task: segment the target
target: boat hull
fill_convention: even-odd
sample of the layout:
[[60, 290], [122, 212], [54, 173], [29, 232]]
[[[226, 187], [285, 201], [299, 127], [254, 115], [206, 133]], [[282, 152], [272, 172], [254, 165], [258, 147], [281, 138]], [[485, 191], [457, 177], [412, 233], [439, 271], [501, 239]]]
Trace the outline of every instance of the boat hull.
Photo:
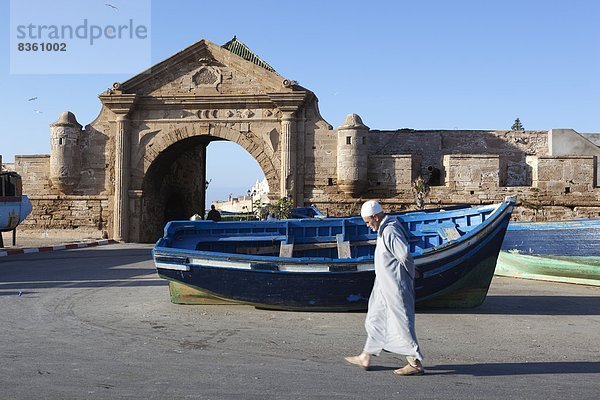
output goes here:
[[596, 286], [600, 286], [600, 257], [579, 257], [573, 256], [551, 257], [533, 256], [516, 253], [502, 251], [499, 255], [496, 270], [496, 275], [529, 279], [568, 283], [580, 284]]
[[218, 298], [199, 289], [174, 280], [169, 280], [168, 282], [170, 299], [172, 303], [176, 304], [197, 305], [216, 305], [237, 304], [238, 302]]
[[9, 231], [13, 230], [29, 215], [32, 210], [32, 205], [27, 196], [23, 195], [22, 196], [6, 197], [0, 197], [0, 232]]
[[[154, 256], [159, 276], [175, 283], [186, 285], [186, 295], [174, 296], [175, 302], [188, 303], [201, 303], [209, 296], [271, 309], [305, 311], [354, 311], [366, 309], [375, 277], [371, 259], [317, 261], [309, 259], [279, 259], [279, 263], [267, 263], [263, 257], [254, 259], [233, 254], [223, 255], [212, 253], [155, 246]], [[430, 249], [415, 257], [415, 264], [420, 274], [415, 281], [417, 306], [425, 308], [457, 308], [476, 307], [484, 301], [493, 276], [497, 258], [510, 217], [510, 211], [495, 219], [470, 237], [453, 245]], [[198, 291], [190, 297], [189, 289]], [[306, 272], [312, 266], [317, 272]]]
[[[308, 274], [304, 273], [286, 273], [267, 271], [241, 271], [234, 269], [213, 268], [207, 265], [190, 268], [190, 271], [180, 271], [158, 268], [159, 276], [169, 280], [171, 302], [178, 304], [221, 304], [231, 302], [250, 304], [261, 308], [300, 311], [366, 311], [375, 276], [374, 270], [358, 272]], [[496, 261], [503, 236], [503, 230], [501, 225], [489, 240], [476, 249], [466, 249], [443, 259], [424, 263], [416, 260], [418, 268], [431, 273], [416, 278], [415, 284], [417, 308], [470, 308], [479, 306], [484, 302], [495, 270]], [[445, 269], [443, 273], [433, 275], [431, 272], [441, 268]]]
[[530, 279], [600, 286], [600, 220], [594, 219], [539, 223], [511, 223], [508, 228], [501, 252], [499, 256], [496, 271], [497, 275]]

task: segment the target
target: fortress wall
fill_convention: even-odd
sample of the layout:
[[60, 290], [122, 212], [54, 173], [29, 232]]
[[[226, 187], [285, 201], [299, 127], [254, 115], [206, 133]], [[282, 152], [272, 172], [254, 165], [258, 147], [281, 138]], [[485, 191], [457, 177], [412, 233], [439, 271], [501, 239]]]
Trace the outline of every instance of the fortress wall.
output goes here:
[[54, 192], [50, 180], [50, 155], [17, 155], [15, 158], [14, 169], [22, 177], [23, 193], [29, 195], [44, 195]]
[[64, 195], [52, 186], [50, 178], [50, 155], [16, 155], [14, 165], [15, 171], [21, 175], [23, 184], [23, 193], [27, 195], [32, 203], [33, 208], [31, 213], [18, 227], [19, 235], [50, 235], [72, 239], [79, 238], [100, 238], [107, 235], [110, 210], [107, 196]]

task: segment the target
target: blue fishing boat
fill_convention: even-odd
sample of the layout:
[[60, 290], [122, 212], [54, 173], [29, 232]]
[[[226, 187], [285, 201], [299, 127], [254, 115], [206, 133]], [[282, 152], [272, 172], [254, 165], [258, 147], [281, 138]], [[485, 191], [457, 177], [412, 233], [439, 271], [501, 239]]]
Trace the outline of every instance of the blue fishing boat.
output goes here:
[[[21, 178], [16, 172], [2, 171], [0, 174], [0, 232], [10, 231], [15, 229], [32, 211], [32, 205], [28, 197], [22, 194], [22, 183]], [[0, 246], [3, 246], [2, 240], [0, 235]]]
[[312, 205], [310, 206], [302, 207], [298, 207], [292, 208], [289, 218], [291, 219], [314, 218], [326, 218], [327, 216], [320, 211], [316, 206]]
[[[254, 305], [262, 308], [286, 310], [341, 311], [366, 310], [375, 275], [373, 262], [376, 234], [368, 229], [360, 217], [343, 218], [309, 219], [239, 222], [175, 221], [167, 223], [163, 236], [154, 246], [153, 255], [158, 275], [174, 283], [220, 299]], [[418, 212], [390, 216], [399, 219], [408, 233], [410, 249], [418, 272], [415, 284], [418, 307], [476, 307], [484, 301], [494, 272], [497, 257], [515, 202], [514, 198], [508, 198], [504, 203], [436, 212]]]
[[554, 222], [514, 222], [510, 223], [499, 255], [496, 273], [498, 275], [541, 280], [600, 286], [600, 219], [578, 219]]

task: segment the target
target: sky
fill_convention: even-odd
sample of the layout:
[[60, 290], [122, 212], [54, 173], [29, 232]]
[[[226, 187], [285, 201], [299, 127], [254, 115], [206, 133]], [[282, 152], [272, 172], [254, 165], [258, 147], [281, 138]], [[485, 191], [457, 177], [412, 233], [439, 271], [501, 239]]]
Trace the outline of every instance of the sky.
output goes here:
[[[121, 57], [131, 71], [113, 73], [112, 53], [98, 45], [94, 53], [77, 59], [68, 65], [63, 73], [11, 73], [11, 61], [15, 53], [9, 0], [0, 0], [0, 48], [4, 49], [0, 70], [1, 93], [0, 100], [0, 151], [4, 162], [12, 162], [15, 155], [49, 154], [49, 126], [64, 111], [72, 111], [82, 125], [90, 124], [100, 112], [99, 94], [115, 82], [124, 81], [145, 69], [135, 63], [156, 64], [203, 38], [222, 45], [235, 35], [284, 77], [297, 81], [317, 95], [322, 116], [335, 128], [341, 124], [348, 113], [357, 113], [371, 129], [509, 129], [518, 116], [526, 130], [548, 130], [554, 128], [572, 128], [579, 132], [600, 132], [600, 2], [591, 0], [554, 1], [550, 0], [509, 0], [335, 1], [251, 1], [117, 0], [70, 0], [99, 18], [115, 11], [109, 4], [124, 10], [137, 7], [141, 18], [147, 18], [149, 28], [145, 47], [138, 56], [133, 49]], [[229, 142], [217, 142], [208, 146], [207, 177], [211, 182], [207, 194], [207, 202], [245, 193], [263, 174], [256, 161], [239, 146]], [[64, 1], [12, 0], [35, 11], [44, 3], [54, 4], [54, 10], [43, 12], [47, 22], [64, 18], [78, 20], [77, 7], [58, 7]], [[41, 59], [29, 66], [43, 70], [50, 67]]]

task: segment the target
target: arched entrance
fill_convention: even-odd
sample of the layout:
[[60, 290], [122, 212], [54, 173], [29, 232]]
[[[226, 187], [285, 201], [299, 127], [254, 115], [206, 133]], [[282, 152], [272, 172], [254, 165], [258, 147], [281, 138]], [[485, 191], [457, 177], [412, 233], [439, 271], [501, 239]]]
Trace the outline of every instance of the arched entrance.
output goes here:
[[170, 146], [160, 153], [148, 169], [143, 179], [140, 224], [141, 241], [151, 242], [161, 236], [161, 231], [164, 224], [170, 220], [179, 219], [186, 219], [195, 213], [202, 213], [201, 207], [204, 203], [205, 167], [205, 161], [206, 147], [211, 139], [203, 137], [185, 139]]
[[[178, 219], [186, 219], [196, 213], [204, 216], [206, 197], [206, 163], [207, 151], [210, 151], [210, 143], [227, 139], [209, 135], [187, 137], [177, 141], [160, 152], [150, 165], [143, 178], [139, 227], [140, 240], [146, 242], [154, 242], [162, 235], [162, 231], [167, 221]], [[232, 160], [231, 174], [235, 174], [235, 160]], [[267, 166], [267, 171], [271, 171], [270, 176], [275, 177], [274, 171]], [[265, 169], [261, 166], [264, 174]]]
[[[240, 145], [256, 160], [264, 173], [274, 198], [290, 196], [294, 204], [303, 205], [305, 177], [309, 176], [313, 185], [316, 174], [314, 168], [315, 133], [319, 132], [330, 141], [331, 126], [321, 119], [314, 94], [275, 72], [246, 49], [240, 52], [236, 46], [221, 46], [202, 40], [141, 74], [113, 87], [99, 96], [104, 108], [92, 125], [96, 131], [108, 133], [112, 162], [111, 195], [113, 236], [116, 240], [151, 242], [157, 238], [166, 219], [191, 215], [202, 211], [204, 202], [206, 148], [213, 140], [227, 140]], [[330, 176], [335, 173], [335, 158], [325, 165]], [[332, 152], [320, 149], [326, 156]]]

